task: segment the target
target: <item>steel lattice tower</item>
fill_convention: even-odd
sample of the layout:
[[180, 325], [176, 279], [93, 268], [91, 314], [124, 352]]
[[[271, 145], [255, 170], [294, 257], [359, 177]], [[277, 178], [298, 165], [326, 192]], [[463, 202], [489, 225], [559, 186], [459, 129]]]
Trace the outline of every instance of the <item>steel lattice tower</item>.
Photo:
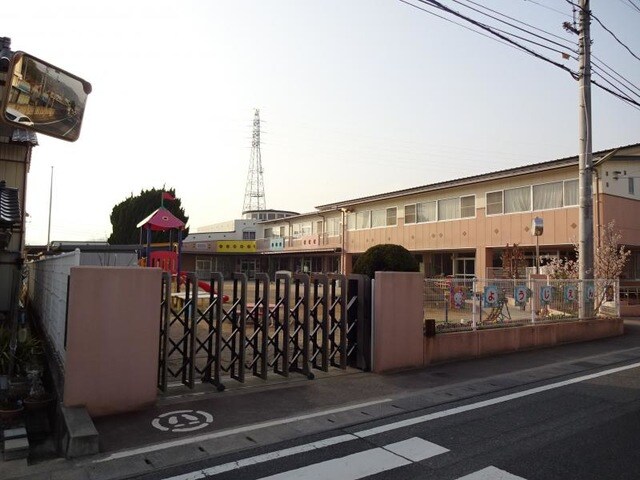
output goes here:
[[265, 210], [265, 197], [263, 177], [263, 172], [261, 160], [260, 141], [260, 126], [259, 109], [256, 109], [254, 115], [253, 126], [252, 147], [250, 163], [245, 190], [245, 195], [243, 209], [243, 213], [248, 211], [257, 210]]

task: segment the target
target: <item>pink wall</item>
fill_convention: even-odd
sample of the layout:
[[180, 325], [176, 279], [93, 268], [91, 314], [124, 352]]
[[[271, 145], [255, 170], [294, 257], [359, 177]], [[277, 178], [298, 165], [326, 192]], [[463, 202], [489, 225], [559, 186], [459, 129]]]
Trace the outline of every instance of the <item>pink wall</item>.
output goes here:
[[69, 291], [64, 397], [63, 402], [65, 406], [85, 406], [92, 417], [140, 409], [155, 402], [157, 393], [157, 372], [161, 291], [161, 270], [156, 268], [73, 267], [71, 271]]
[[375, 272], [375, 293], [374, 302], [375, 314], [373, 330], [374, 339], [373, 348], [373, 371], [377, 373], [401, 369], [420, 367], [423, 363], [423, 301], [422, 296], [423, 276], [419, 273], [383, 272]]

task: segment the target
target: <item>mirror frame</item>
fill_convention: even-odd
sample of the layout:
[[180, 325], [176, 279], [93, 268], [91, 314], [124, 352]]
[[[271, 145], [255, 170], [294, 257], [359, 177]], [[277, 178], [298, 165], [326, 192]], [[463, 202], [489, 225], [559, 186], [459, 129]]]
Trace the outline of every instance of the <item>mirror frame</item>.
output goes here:
[[[52, 64], [27, 53], [20, 51], [16, 51], [12, 56], [8, 70], [5, 74], [5, 80], [4, 91], [0, 100], [0, 122], [6, 125], [9, 125], [15, 128], [20, 128], [24, 129], [63, 140], [73, 142], [79, 138], [87, 99], [92, 90], [91, 83]], [[82, 111], [78, 119], [79, 124], [76, 130], [77, 134], [73, 138], [52, 132], [48, 129], [44, 131], [41, 127], [26, 125], [11, 121], [5, 117], [5, 113], [9, 107], [9, 100], [11, 92], [14, 71], [20, 60], [26, 58], [31, 59], [70, 78], [79, 81], [86, 96]]]

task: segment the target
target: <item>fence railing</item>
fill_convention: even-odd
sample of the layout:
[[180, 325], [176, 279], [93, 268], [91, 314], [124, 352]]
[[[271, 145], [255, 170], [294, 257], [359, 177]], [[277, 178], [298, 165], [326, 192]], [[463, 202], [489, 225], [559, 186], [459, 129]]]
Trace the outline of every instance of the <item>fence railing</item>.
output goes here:
[[446, 278], [444, 279], [425, 279], [424, 288], [424, 319], [435, 319], [438, 330], [489, 328], [506, 325], [513, 325], [540, 322], [575, 320], [579, 318], [579, 307], [581, 299], [585, 298], [587, 307], [586, 317], [607, 316], [618, 316], [620, 311], [620, 289], [618, 280], [577, 280], [573, 279], [559, 280], [525, 279], [466, 279]]
[[201, 291], [202, 282], [192, 273], [187, 274], [179, 292], [168, 274], [164, 274], [160, 329], [158, 388], [164, 391], [171, 384], [177, 383], [194, 389], [196, 381], [211, 383], [222, 391], [228, 381], [244, 382], [249, 375], [266, 380], [270, 374], [288, 377], [292, 371], [313, 378], [315, 370], [327, 371], [332, 367], [344, 369], [348, 366], [363, 368], [361, 345], [365, 344], [362, 334], [367, 321], [365, 277], [359, 275], [293, 274], [278, 273], [272, 283], [266, 274], [258, 274], [250, 281], [243, 273], [235, 273], [232, 281], [225, 282], [220, 272], [211, 275], [208, 292]]

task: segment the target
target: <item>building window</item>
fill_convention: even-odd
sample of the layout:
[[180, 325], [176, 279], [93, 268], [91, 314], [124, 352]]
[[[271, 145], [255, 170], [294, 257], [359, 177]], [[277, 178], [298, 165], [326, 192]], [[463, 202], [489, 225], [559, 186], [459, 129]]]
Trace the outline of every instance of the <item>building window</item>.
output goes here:
[[286, 226], [281, 226], [280, 229], [279, 236], [281, 237], [285, 237], [286, 235]]
[[371, 211], [366, 210], [368, 211], [356, 212], [356, 229], [358, 230], [363, 229], [367, 229], [371, 228]]
[[460, 218], [466, 218], [475, 217], [475, 198], [474, 194], [469, 196], [465, 196], [460, 198]]
[[350, 232], [351, 231], [356, 229], [356, 215], [350, 212], [347, 216], [347, 228]]
[[372, 227], [384, 227], [386, 224], [386, 212], [383, 208], [378, 210], [373, 210], [371, 213], [371, 223]]
[[265, 228], [264, 232], [264, 236], [265, 238], [269, 238], [273, 236], [273, 229], [271, 228]]
[[570, 180], [564, 181], [564, 206], [569, 206], [578, 205], [579, 201], [578, 200], [578, 180], [576, 179], [574, 180]]
[[393, 226], [397, 224], [397, 210], [396, 206], [391, 208], [387, 208], [386, 211], [386, 225], [389, 226]]
[[432, 222], [437, 220], [437, 205], [435, 201], [425, 202], [417, 204], [416, 207], [417, 213], [416, 211], [417, 222]]
[[404, 223], [407, 224], [411, 224], [416, 223], [416, 205], [414, 204], [412, 205], [406, 205], [404, 208], [405, 215], [404, 219]]
[[511, 189], [504, 190], [504, 213], [512, 213], [526, 211], [531, 211], [531, 188], [527, 186]]
[[558, 208], [562, 207], [563, 197], [563, 186], [562, 182], [556, 182], [547, 184], [533, 185], [533, 210], [540, 210]]
[[255, 231], [244, 231], [243, 234], [243, 240], [255, 240], [256, 235]]
[[337, 218], [328, 218], [326, 227], [327, 229], [327, 234], [330, 236], [336, 236], [340, 235], [340, 218], [335, 217]]
[[460, 198], [451, 198], [449, 199], [438, 200], [438, 220], [448, 220], [453, 219], [460, 218]]
[[502, 190], [497, 192], [491, 192], [486, 194], [486, 214], [490, 215], [503, 214], [503, 194]]

